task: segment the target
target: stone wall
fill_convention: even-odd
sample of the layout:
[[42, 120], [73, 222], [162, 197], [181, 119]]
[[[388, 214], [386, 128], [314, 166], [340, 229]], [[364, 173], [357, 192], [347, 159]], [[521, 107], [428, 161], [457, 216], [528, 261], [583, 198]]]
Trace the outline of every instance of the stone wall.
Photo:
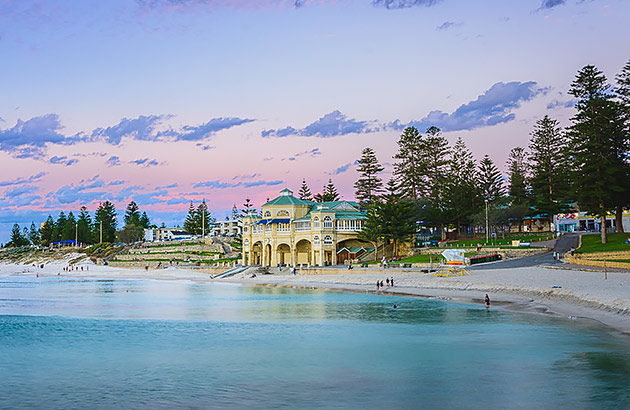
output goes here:
[[116, 260], [121, 261], [141, 261], [149, 259], [163, 259], [167, 260], [174, 259], [179, 259], [184, 260], [188, 259], [193, 262], [198, 260], [207, 261], [211, 261], [217, 259], [223, 258], [225, 256], [221, 254], [209, 255], [203, 255], [180, 253], [174, 252], [172, 253], [161, 253], [139, 254], [116, 255]]
[[[171, 265], [162, 263], [162, 268], [157, 268], [158, 262], [127, 261], [110, 261], [107, 266], [129, 269], [144, 269], [148, 265], [150, 270], [162, 269], [170, 267]], [[234, 264], [231, 263], [224, 266], [208, 266], [180, 265], [178, 266], [174, 265], [172, 266], [184, 269], [191, 269], [195, 271], [217, 275], [226, 271], [232, 268]]]
[[613, 268], [630, 269], [630, 263], [622, 262], [617, 262], [614, 260], [622, 260], [620, 259], [630, 260], [630, 251], [625, 251], [621, 252], [610, 252], [600, 253], [576, 254], [573, 256], [567, 254], [565, 257], [571, 264], [583, 265], [588, 266]]

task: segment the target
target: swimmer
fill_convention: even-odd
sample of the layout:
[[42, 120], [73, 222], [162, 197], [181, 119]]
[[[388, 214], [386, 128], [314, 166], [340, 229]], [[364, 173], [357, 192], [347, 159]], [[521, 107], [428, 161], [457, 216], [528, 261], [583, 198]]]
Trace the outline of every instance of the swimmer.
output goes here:
[[484, 303], [486, 308], [490, 308], [490, 299], [488, 295], [489, 294], [485, 294], [485, 296]]
[[397, 304], [395, 303], [394, 302], [393, 308], [396, 309], [397, 308]]

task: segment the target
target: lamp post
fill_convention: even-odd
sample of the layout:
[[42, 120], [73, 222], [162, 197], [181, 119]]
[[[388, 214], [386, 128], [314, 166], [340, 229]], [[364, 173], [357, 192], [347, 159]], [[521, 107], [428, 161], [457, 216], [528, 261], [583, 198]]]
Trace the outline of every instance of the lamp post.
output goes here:
[[488, 214], [488, 199], [485, 199], [485, 217], [486, 225], [485, 229], [486, 237], [486, 246], [488, 243], [489, 237], [489, 233]]
[[78, 223], [76, 223], [75, 226], [75, 246], [78, 247]]

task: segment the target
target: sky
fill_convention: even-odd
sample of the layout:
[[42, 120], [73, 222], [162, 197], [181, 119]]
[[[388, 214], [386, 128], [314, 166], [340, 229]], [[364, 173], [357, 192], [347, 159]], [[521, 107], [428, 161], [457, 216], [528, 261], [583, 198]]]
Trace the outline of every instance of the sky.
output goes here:
[[511, 148], [527, 146], [534, 123], [547, 114], [567, 127], [576, 109], [568, 90], [577, 72], [586, 64], [596, 65], [611, 81], [630, 58], [630, 1], [619, 0], [257, 0], [0, 0], [0, 243], [7, 242], [14, 222], [22, 227], [43, 222], [49, 214], [56, 218], [60, 211], [77, 211], [83, 204], [92, 212], [105, 200], [111, 200], [121, 211], [134, 199], [156, 224], [181, 225], [190, 203], [206, 200], [214, 217], [224, 220], [234, 204], [240, 208], [248, 196], [257, 208], [285, 187], [297, 192], [304, 178], [314, 194], [331, 179], [344, 199], [353, 200], [357, 161], [365, 147], [372, 147], [385, 169], [381, 178], [389, 180], [398, 137], [406, 126], [415, 125], [421, 132], [435, 124], [452, 144], [460, 136], [478, 160], [487, 153], [502, 171]]

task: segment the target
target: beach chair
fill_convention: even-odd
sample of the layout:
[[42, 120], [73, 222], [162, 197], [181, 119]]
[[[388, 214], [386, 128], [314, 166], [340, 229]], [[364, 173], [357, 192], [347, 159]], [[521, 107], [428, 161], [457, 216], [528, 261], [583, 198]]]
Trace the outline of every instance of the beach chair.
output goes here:
[[464, 269], [465, 257], [465, 251], [462, 249], [449, 249], [442, 252], [442, 256], [446, 259], [446, 262], [439, 265], [437, 271], [431, 276], [436, 277], [446, 277], [471, 275]]

